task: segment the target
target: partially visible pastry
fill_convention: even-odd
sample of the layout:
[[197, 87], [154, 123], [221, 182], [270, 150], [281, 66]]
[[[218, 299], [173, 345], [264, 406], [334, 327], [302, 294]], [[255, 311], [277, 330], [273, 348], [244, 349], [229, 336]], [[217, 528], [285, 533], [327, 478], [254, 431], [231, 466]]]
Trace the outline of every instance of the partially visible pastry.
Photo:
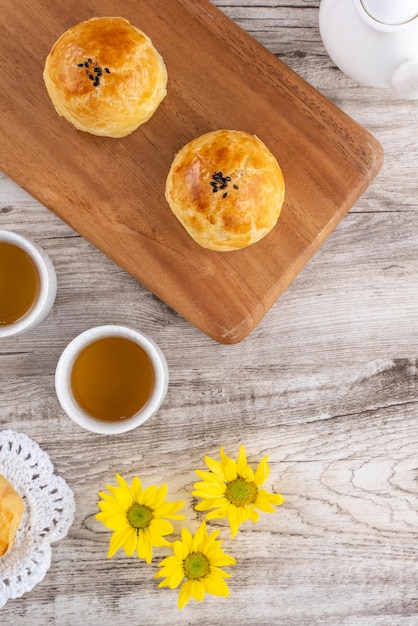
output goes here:
[[284, 199], [285, 186], [282, 171], [275, 157], [259, 138], [246, 132], [231, 130], [216, 130], [200, 136], [184, 146], [174, 158], [166, 182], [166, 199], [173, 212], [192, 238], [202, 247], [217, 251], [229, 251], [241, 249], [257, 242], [271, 231], [276, 224], [281, 212]]
[[146, 34], [121, 17], [95, 17], [74, 26], [67, 31], [56, 41], [46, 60], [43, 76], [48, 93], [59, 115], [63, 116], [78, 129], [96, 135], [112, 137], [122, 137], [132, 132], [152, 116], [166, 95], [167, 71], [163, 59]]
[[6, 553], [14, 544], [16, 534], [18, 529], [24, 512], [25, 506], [23, 500], [10, 483], [4, 476], [0, 475], [0, 557]]

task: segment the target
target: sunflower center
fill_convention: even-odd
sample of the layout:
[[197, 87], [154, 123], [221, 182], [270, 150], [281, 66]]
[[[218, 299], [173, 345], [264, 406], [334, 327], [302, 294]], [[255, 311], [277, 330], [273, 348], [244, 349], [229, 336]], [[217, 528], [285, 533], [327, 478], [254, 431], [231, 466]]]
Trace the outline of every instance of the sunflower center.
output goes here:
[[134, 502], [131, 506], [127, 513], [127, 517], [128, 521], [133, 528], [144, 530], [149, 526], [151, 521], [153, 518], [153, 513], [152, 509], [145, 505], [137, 504], [139, 503]]
[[199, 552], [192, 552], [184, 559], [183, 563], [183, 567], [185, 576], [189, 579], [198, 580], [204, 577], [209, 574], [210, 570], [210, 564], [208, 559], [203, 553]]
[[246, 506], [255, 502], [257, 494], [257, 488], [254, 482], [248, 482], [243, 478], [239, 477], [227, 483], [226, 484], [226, 488], [225, 497], [233, 504], [238, 507], [241, 506]]

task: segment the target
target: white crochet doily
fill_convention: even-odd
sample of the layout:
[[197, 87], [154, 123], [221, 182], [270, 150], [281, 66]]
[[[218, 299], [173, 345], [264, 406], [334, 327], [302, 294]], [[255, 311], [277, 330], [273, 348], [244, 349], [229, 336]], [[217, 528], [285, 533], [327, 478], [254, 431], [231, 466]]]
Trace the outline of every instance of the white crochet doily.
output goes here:
[[54, 469], [48, 454], [26, 435], [9, 430], [0, 431], [0, 472], [11, 484], [24, 501], [25, 509], [13, 547], [0, 558], [0, 608], [11, 598], [17, 598], [29, 591], [43, 579], [51, 563], [51, 543], [59, 540], [66, 536], [73, 520], [75, 508], [73, 492], [62, 478], [54, 474]]

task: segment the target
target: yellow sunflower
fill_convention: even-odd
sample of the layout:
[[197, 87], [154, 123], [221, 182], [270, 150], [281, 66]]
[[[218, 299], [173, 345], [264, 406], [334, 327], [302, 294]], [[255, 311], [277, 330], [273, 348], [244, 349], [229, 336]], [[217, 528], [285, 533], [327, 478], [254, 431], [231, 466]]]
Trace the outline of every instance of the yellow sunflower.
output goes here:
[[221, 569], [221, 567], [235, 564], [235, 558], [225, 553], [221, 546], [221, 541], [216, 539], [220, 531], [216, 530], [208, 535], [205, 522], [202, 522], [194, 536], [184, 527], [181, 532], [181, 541], [175, 541], [172, 546], [174, 554], [162, 560], [158, 565], [163, 569], [155, 574], [155, 578], [166, 578], [158, 584], [159, 588], [167, 586], [173, 589], [183, 583], [180, 589], [178, 600], [178, 608], [182, 609], [192, 597], [198, 602], [203, 600], [206, 593], [218, 596], [229, 597], [229, 589], [224, 579], [230, 577], [230, 574]]
[[166, 540], [165, 536], [173, 532], [173, 526], [166, 518], [173, 520], [181, 520], [186, 518], [176, 512], [183, 507], [186, 502], [166, 502], [167, 487], [166, 483], [159, 487], [153, 485], [144, 489], [140, 480], [137, 476], [132, 480], [131, 487], [119, 474], [115, 474], [118, 486], [106, 485], [105, 488], [111, 493], [99, 492], [99, 496], [103, 499], [98, 502], [99, 512], [94, 516], [108, 528], [114, 531], [110, 540], [108, 558], [111, 558], [122, 546], [129, 557], [136, 551], [138, 558], [144, 558], [148, 564], [152, 561], [153, 547], [170, 546], [170, 542]]
[[241, 524], [248, 520], [256, 523], [260, 516], [256, 509], [268, 513], [272, 513], [276, 510], [273, 505], [281, 505], [284, 501], [284, 497], [279, 494], [272, 494], [259, 487], [267, 480], [269, 473], [268, 456], [264, 457], [259, 463], [255, 473], [247, 463], [245, 447], [241, 445], [237, 462], [225, 455], [223, 446], [220, 450], [220, 462], [207, 456], [204, 459], [209, 471], [194, 470], [202, 481], [195, 483], [192, 495], [202, 499], [196, 506], [195, 510], [202, 511], [213, 510], [205, 515], [207, 519], [214, 519], [227, 518], [230, 526], [232, 537], [236, 535]]

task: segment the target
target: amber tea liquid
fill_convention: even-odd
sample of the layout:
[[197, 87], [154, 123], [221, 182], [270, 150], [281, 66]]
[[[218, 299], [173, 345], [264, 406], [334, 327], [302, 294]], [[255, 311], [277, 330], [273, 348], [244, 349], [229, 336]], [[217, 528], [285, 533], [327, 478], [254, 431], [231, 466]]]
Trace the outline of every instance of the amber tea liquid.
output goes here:
[[30, 311], [36, 302], [40, 291], [40, 277], [36, 265], [28, 253], [15, 244], [3, 241], [0, 241], [0, 325], [10, 325], [22, 318]]
[[71, 374], [71, 386], [74, 397], [80, 408], [94, 418], [109, 421], [121, 420], [132, 416], [144, 406], [151, 396], [154, 385], [154, 371], [150, 358], [143, 348], [131, 340], [124, 337], [113, 336], [99, 339], [86, 346], [75, 359]]

